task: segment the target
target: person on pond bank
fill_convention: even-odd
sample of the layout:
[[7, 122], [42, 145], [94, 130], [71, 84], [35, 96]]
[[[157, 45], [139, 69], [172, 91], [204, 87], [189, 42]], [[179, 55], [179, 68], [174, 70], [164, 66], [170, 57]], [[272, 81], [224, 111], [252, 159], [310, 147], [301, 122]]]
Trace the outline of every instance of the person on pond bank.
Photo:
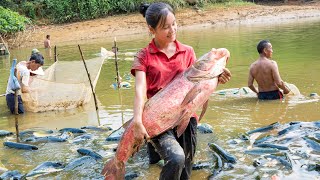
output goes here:
[[51, 46], [50, 35], [46, 35], [46, 39], [44, 41], [44, 48], [51, 48]]
[[[24, 113], [24, 109], [21, 96], [21, 93], [27, 93], [31, 92], [29, 85], [31, 73], [31, 70], [34, 74], [38, 73], [42, 74], [44, 72], [37, 71], [44, 63], [44, 59], [42, 55], [39, 53], [33, 53], [30, 58], [29, 61], [22, 61], [17, 64], [15, 68], [16, 76], [19, 82], [21, 88], [18, 92], [18, 113], [20, 114]], [[7, 105], [12, 114], [16, 112], [14, 112], [15, 108], [15, 104], [14, 97], [15, 91], [10, 87], [8, 82], [8, 84], [6, 92], [6, 99]]]
[[[268, 100], [279, 99], [283, 99], [283, 94], [288, 94], [290, 91], [285, 85], [285, 84], [281, 78], [276, 61], [270, 59], [272, 56], [273, 52], [272, 48], [272, 44], [267, 40], [261, 40], [257, 46], [257, 50], [260, 56], [258, 60], [251, 64], [249, 72], [248, 82], [248, 86], [253, 92], [257, 93], [259, 99]], [[255, 79], [258, 85], [258, 91], [253, 84]], [[283, 93], [279, 89], [279, 88], [283, 90]]]
[[[161, 159], [165, 161], [159, 179], [168, 179], [172, 180], [185, 179], [190, 179], [193, 159], [196, 147], [196, 134], [198, 119], [196, 115], [190, 118], [189, 124], [184, 133], [179, 137], [177, 137], [176, 128], [169, 130], [158, 136], [151, 139], [150, 138], [142, 122], [142, 114], [146, 98], [150, 98], [172, 81], [176, 75], [182, 72], [192, 65], [196, 60], [195, 52], [192, 47], [183, 44], [176, 40], [177, 24], [172, 7], [165, 3], [160, 3], [144, 4], [140, 5], [140, 12], [145, 18], [150, 32], [154, 37], [151, 41], [148, 46], [139, 51], [135, 57], [131, 71], [132, 75], [136, 78], [135, 85], [134, 114], [133, 120], [134, 134], [137, 141], [150, 140], [148, 144], [148, 152], [151, 164], [156, 163]], [[230, 80], [231, 74], [229, 70], [225, 68], [223, 73], [219, 76], [219, 82], [223, 84]]]

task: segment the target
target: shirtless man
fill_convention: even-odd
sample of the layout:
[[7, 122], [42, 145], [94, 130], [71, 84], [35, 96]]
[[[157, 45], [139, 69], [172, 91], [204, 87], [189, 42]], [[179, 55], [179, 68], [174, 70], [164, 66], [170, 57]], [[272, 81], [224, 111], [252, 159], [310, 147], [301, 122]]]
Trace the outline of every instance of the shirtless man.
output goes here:
[[46, 39], [44, 41], [44, 47], [47, 48], [51, 48], [50, 35], [46, 35]]
[[[257, 46], [257, 49], [260, 56], [258, 60], [251, 64], [249, 72], [248, 87], [257, 94], [259, 99], [271, 100], [274, 99], [282, 99], [283, 95], [279, 88], [281, 88], [284, 94], [288, 94], [290, 90], [286, 87], [280, 76], [280, 75], [276, 61], [270, 59], [273, 52], [271, 43], [267, 40], [261, 40]], [[258, 91], [253, 84], [254, 80], [256, 80], [258, 85]]]

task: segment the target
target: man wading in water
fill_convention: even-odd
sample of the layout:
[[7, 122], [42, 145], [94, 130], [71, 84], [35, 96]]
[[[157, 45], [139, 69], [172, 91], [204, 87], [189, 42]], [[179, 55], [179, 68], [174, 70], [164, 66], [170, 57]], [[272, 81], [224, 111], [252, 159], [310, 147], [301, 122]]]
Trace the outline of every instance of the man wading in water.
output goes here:
[[[273, 52], [271, 43], [267, 40], [261, 40], [257, 46], [257, 50], [260, 55], [260, 58], [251, 64], [249, 72], [248, 87], [257, 94], [259, 99], [269, 100], [278, 99], [282, 99], [283, 95], [279, 88], [281, 88], [284, 94], [288, 94], [290, 90], [286, 87], [280, 76], [280, 75], [276, 61], [270, 59]], [[256, 80], [258, 84], [258, 91], [253, 84], [254, 80]]]

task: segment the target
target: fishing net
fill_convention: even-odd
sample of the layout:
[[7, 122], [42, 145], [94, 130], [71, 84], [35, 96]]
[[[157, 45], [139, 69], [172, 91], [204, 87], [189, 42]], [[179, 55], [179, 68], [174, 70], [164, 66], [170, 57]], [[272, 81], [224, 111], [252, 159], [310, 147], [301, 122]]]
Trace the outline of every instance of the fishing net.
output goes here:
[[[45, 71], [43, 76], [37, 76], [33, 78], [30, 84], [31, 93], [23, 93], [22, 96], [24, 107], [26, 111], [37, 112], [41, 112], [53, 110], [62, 110], [69, 109], [81, 106], [86, 103], [90, 101], [92, 92], [89, 80], [83, 61], [57, 61], [48, 68]], [[102, 52], [100, 56], [89, 60], [85, 61], [92, 83], [93, 87], [95, 87], [97, 83], [103, 63], [107, 56]]]

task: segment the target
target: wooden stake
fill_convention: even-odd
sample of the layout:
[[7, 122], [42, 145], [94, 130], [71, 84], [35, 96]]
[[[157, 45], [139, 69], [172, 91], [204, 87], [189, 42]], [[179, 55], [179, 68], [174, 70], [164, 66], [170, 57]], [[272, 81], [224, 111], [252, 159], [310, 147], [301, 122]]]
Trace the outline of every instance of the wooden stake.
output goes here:
[[90, 84], [92, 92], [94, 99], [95, 106], [98, 120], [99, 127], [100, 125], [100, 120], [98, 110], [97, 100], [96, 97], [92, 83], [90, 75], [87, 68], [86, 63], [84, 59], [82, 51], [80, 47], [80, 45], [78, 45], [78, 46], [82, 60], [84, 64], [88, 77]]
[[[14, 94], [15, 108], [14, 113], [15, 111], [15, 121], [16, 135], [16, 139], [18, 143], [19, 141], [19, 127], [18, 129], [19, 125], [19, 117], [18, 119], [19, 115], [18, 108], [18, 102], [19, 104], [18, 99], [18, 90], [16, 89]], [[14, 76], [16, 76], [16, 72], [15, 70]]]
[[116, 79], [118, 87], [119, 90], [120, 88], [120, 78], [118, 64], [117, 54], [118, 48], [116, 42], [116, 36], [114, 39], [114, 46], [112, 48], [114, 52], [115, 56], [115, 60], [116, 72]]
[[118, 48], [116, 42], [116, 36], [114, 39], [114, 46], [112, 48], [114, 52], [115, 56], [115, 60], [116, 72], [116, 79], [118, 88], [118, 92], [120, 104], [121, 110], [122, 124], [124, 124], [124, 119], [122, 107], [122, 97], [120, 89], [121, 86], [119, 85], [121, 85], [119, 72], [118, 61], [117, 56]]
[[54, 46], [54, 62], [58, 61], [57, 60], [56, 46]]

